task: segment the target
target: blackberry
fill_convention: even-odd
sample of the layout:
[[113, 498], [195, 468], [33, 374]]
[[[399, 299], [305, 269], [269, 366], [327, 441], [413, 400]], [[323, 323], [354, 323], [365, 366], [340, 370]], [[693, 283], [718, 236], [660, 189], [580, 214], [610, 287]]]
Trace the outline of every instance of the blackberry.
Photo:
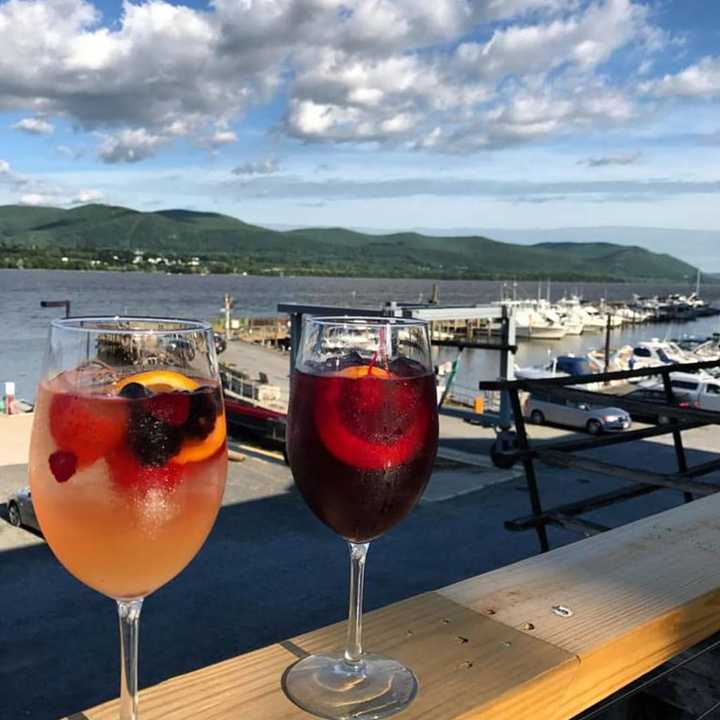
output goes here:
[[148, 413], [141, 411], [134, 411], [131, 416], [128, 432], [128, 444], [142, 465], [161, 467], [180, 451], [183, 437], [180, 429]]
[[191, 438], [201, 440], [207, 437], [214, 429], [219, 409], [214, 388], [204, 386], [195, 390], [190, 396], [190, 407], [188, 419], [182, 427], [183, 434]]

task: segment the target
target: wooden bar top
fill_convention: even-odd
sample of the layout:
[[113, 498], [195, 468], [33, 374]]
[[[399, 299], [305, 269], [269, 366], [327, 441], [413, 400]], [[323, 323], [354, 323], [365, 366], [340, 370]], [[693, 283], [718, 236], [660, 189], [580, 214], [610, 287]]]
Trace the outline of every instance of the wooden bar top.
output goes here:
[[[365, 624], [365, 646], [373, 651], [387, 653], [412, 667], [420, 680], [418, 699], [399, 717], [408, 720], [556, 720], [569, 719], [675, 655], [720, 630], [720, 493], [434, 592], [427, 593], [367, 614]], [[281, 689], [281, 676], [288, 666], [307, 653], [342, 648], [345, 626], [344, 622], [171, 679], [141, 692], [142, 720], [297, 720], [310, 717], [286, 700]], [[114, 701], [72, 716], [70, 720], [116, 720], [118, 703]]]

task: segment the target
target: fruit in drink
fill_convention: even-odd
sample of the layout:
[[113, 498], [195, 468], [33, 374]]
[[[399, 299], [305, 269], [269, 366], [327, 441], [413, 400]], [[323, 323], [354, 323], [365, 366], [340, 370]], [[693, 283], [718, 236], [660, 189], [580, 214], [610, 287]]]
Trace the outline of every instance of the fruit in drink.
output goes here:
[[30, 462], [30, 479], [34, 505], [45, 537], [62, 564], [82, 582], [114, 598], [143, 597], [171, 579], [183, 569], [201, 547], [214, 522], [223, 494], [227, 460], [224, 412], [219, 387], [169, 370], [132, 375], [115, 383], [77, 385], [71, 373], [64, 373], [40, 385], [36, 406]]
[[424, 490], [430, 475], [437, 445], [437, 425], [436, 394], [434, 377], [408, 361], [401, 361], [388, 370], [367, 365], [352, 365], [337, 372], [312, 374], [298, 371], [294, 374], [288, 433], [288, 449], [295, 482], [310, 507], [321, 520], [342, 536], [355, 542], [366, 542], [380, 535], [410, 512]]

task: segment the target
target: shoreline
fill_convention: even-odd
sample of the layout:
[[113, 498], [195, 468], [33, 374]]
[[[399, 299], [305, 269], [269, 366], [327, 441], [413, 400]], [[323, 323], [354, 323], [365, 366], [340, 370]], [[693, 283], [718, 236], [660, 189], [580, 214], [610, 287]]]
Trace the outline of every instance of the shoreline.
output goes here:
[[[420, 275], [403, 275], [399, 274], [371, 275], [341, 274], [336, 271], [324, 273], [315, 272], [301, 273], [271, 272], [252, 273], [244, 272], [172, 272], [149, 269], [123, 268], [83, 268], [58, 266], [60, 267], [0, 267], [0, 272], [40, 272], [44, 271], [75, 272], [86, 274], [113, 274], [126, 273], [134, 275], [153, 275], [187, 277], [221, 277], [263, 279], [267, 278], [304, 279], [342, 279], [363, 281], [382, 280], [392, 280], [452, 282], [495, 282], [499, 283], [522, 282], [546, 282], [594, 284], [649, 285], [663, 284], [677, 288], [688, 286], [688, 282], [678, 278], [650, 277], [631, 278], [597, 275], [591, 275], [532, 273], [515, 273], [511, 275], [486, 274], [482, 275], [438, 275], [434, 274]], [[703, 285], [720, 288], [720, 276], [709, 275], [704, 276]]]

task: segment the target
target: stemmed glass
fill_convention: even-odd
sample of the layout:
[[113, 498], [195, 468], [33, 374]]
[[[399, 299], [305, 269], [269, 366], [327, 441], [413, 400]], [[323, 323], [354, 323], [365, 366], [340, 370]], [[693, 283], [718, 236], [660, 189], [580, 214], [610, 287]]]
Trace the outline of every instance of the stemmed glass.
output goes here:
[[192, 559], [204, 543], [217, 516], [224, 489], [227, 466], [225, 419], [212, 332], [208, 324], [184, 320], [114, 317], [59, 320], [52, 322], [34, 416], [29, 468], [32, 497], [39, 523], [50, 548], [64, 567], [80, 581], [117, 601], [121, 638], [120, 720], [138, 719], [137, 678], [138, 625], [143, 599], [177, 575]]
[[348, 542], [350, 553], [350, 608], [345, 652], [305, 657], [286, 671], [282, 683], [287, 696], [301, 708], [318, 716], [335, 720], [385, 718], [402, 710], [414, 699], [418, 684], [412, 671], [393, 659], [363, 652], [361, 639], [364, 568], [369, 544], [408, 514], [419, 499], [429, 479], [437, 447], [438, 425], [436, 395], [427, 325], [420, 321], [392, 318], [315, 318], [308, 319], [304, 326], [293, 373], [288, 432], [288, 452], [295, 483], [315, 515]]

